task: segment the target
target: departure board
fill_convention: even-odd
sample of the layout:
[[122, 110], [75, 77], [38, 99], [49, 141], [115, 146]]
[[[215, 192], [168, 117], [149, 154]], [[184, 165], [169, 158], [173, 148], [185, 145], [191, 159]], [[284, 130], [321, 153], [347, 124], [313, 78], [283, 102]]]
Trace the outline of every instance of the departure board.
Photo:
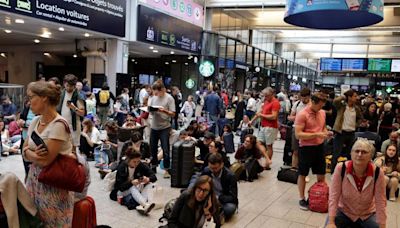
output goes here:
[[368, 59], [368, 71], [386, 72], [390, 72], [391, 66], [391, 59]]
[[366, 60], [364, 59], [342, 59], [342, 71], [362, 71], [366, 70]]
[[342, 69], [342, 59], [330, 58], [321, 58], [320, 65], [320, 70], [323, 71], [341, 71]]

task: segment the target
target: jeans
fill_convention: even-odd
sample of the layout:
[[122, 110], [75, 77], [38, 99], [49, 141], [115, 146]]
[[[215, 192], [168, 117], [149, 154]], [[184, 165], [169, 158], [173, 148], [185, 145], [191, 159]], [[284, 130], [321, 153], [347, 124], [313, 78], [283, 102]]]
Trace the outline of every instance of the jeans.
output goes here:
[[158, 160], [157, 156], [158, 150], [158, 144], [159, 140], [161, 141], [161, 145], [163, 152], [163, 163], [166, 170], [170, 169], [170, 151], [169, 136], [171, 128], [167, 128], [165, 129], [159, 130], [151, 129], [150, 136], [150, 148], [152, 156], [152, 162], [151, 160], [152, 166], [153, 168], [158, 166]]
[[98, 116], [100, 120], [100, 124], [104, 129], [104, 125], [107, 120], [108, 115], [109, 107], [98, 107]]
[[343, 213], [340, 211], [338, 211], [335, 218], [335, 223], [337, 227], [338, 228], [379, 228], [379, 226], [376, 221], [376, 217], [375, 213], [370, 216], [370, 217], [363, 221], [364, 220], [358, 219], [358, 220], [354, 222]]
[[218, 119], [219, 119], [218, 115], [212, 115], [210, 114], [209, 116], [210, 120], [214, 122], [213, 125], [216, 127], [213, 130], [213, 132], [216, 136], [219, 135], [219, 130], [223, 130], [224, 129], [219, 129], [218, 124]]
[[150, 191], [154, 188], [154, 184], [150, 183], [147, 184], [147, 185], [143, 187], [143, 185], [133, 186], [127, 190], [126, 189], [123, 193], [122, 191], [122, 196], [124, 197], [130, 194], [131, 194], [134, 200], [138, 203], [143, 206], [149, 201], [149, 194], [151, 194]]
[[233, 216], [237, 209], [237, 205], [236, 205], [232, 203], [227, 203], [222, 205], [222, 209], [224, 214], [225, 220], [228, 220]]
[[331, 164], [331, 173], [333, 173], [335, 169], [336, 163], [337, 165], [337, 160], [341, 154], [342, 154], [346, 156], [349, 161], [350, 159], [350, 151], [355, 139], [355, 135], [354, 132], [342, 132], [341, 134], [339, 133], [336, 134], [333, 140], [333, 154]]

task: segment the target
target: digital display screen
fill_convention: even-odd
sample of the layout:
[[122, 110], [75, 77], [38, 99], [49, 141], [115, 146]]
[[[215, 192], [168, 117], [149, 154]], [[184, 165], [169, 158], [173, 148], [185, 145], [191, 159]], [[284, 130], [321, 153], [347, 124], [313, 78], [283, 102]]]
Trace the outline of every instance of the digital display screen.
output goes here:
[[145, 74], [139, 74], [139, 84], [144, 85], [150, 84], [149, 83], [149, 75]]
[[400, 72], [400, 59], [392, 59], [391, 68], [391, 72]]
[[295, 85], [290, 85], [290, 91], [300, 91], [301, 90], [301, 86], [298, 84], [293, 84]]
[[139, 5], [137, 18], [140, 23], [138, 23], [137, 32], [137, 40], [149, 43], [153, 43], [171, 48], [174, 48], [194, 53], [199, 53], [201, 46], [202, 28], [187, 22], [168, 15], [142, 5]]
[[362, 71], [366, 70], [366, 63], [365, 59], [342, 59], [342, 71]]
[[389, 59], [368, 59], [368, 71], [388, 72], [390, 72], [391, 66], [391, 60]]
[[342, 69], [342, 59], [328, 58], [321, 58], [320, 65], [320, 70], [323, 71], [341, 71]]
[[154, 83], [155, 77], [154, 75], [149, 75], [149, 84], [153, 84]]

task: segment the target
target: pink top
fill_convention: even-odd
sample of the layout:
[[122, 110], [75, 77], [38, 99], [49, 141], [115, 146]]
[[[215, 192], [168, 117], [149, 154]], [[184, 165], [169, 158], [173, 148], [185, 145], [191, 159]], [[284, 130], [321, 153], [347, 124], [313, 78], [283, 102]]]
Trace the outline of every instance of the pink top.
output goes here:
[[18, 125], [17, 121], [12, 121], [9, 125], [9, 127], [8, 128], [10, 137], [14, 137], [13, 136], [21, 134], [21, 129]]
[[[373, 175], [367, 175], [362, 191], [358, 191], [355, 181], [351, 172], [347, 169], [351, 161], [346, 163], [346, 173], [343, 179], [341, 177], [342, 164], [338, 164], [335, 169], [332, 179], [329, 194], [329, 216], [335, 217], [338, 209], [353, 221], [355, 221], [359, 219], [364, 220], [371, 216], [376, 211], [377, 224], [386, 224], [386, 199], [384, 175], [381, 169], [375, 187], [375, 193], [374, 190], [374, 179]], [[375, 171], [375, 166], [372, 167]]]
[[[297, 114], [295, 120], [295, 125], [298, 126], [304, 126], [303, 131], [303, 132], [310, 133], [322, 132], [325, 128], [325, 121], [326, 117], [325, 112], [324, 110], [319, 110], [317, 113], [312, 110], [310, 105], [307, 105], [304, 109]], [[299, 145], [302, 146], [314, 146], [322, 144], [324, 141], [324, 139], [320, 137], [315, 137], [317, 138], [309, 139], [300, 139], [299, 141]]]

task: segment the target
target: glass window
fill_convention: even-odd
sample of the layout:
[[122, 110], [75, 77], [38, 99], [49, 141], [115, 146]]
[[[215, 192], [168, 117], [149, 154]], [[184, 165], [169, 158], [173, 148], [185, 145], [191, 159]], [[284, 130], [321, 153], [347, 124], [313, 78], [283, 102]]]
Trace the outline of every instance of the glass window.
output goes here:
[[253, 63], [253, 47], [249, 46], [246, 45], [247, 49], [247, 55], [246, 62], [247, 64], [252, 65]]
[[237, 42], [236, 45], [236, 59], [234, 59], [238, 62], [240, 62], [245, 63], [246, 57], [246, 47], [243, 43], [239, 42]]
[[231, 39], [226, 40], [228, 41], [227, 48], [227, 53], [226, 57], [227, 59], [231, 59], [234, 60], [235, 58], [235, 41]]
[[224, 58], [226, 58], [227, 44], [227, 39], [225, 37], [221, 36], [220, 35], [218, 40], [219, 46], [219, 57]]

